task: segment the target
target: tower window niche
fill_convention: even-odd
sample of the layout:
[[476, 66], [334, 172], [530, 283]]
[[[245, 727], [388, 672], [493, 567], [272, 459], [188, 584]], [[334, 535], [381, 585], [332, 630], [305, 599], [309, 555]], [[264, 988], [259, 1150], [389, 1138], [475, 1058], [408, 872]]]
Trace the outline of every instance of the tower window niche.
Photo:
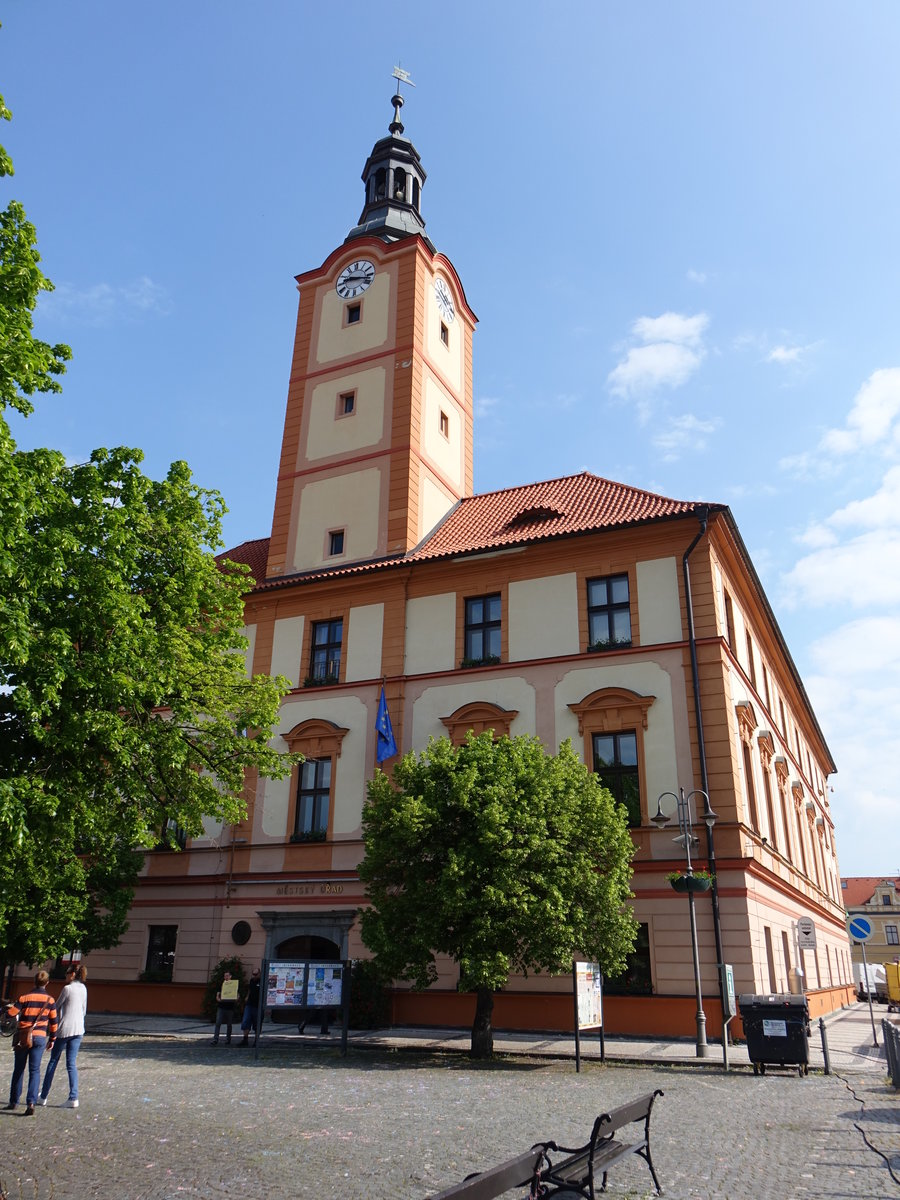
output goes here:
[[342, 555], [344, 553], [345, 537], [345, 531], [341, 529], [330, 531], [328, 535], [329, 556], [333, 557]]
[[440, 327], [440, 337], [442, 342], [445, 346], [449, 346], [449, 330], [447, 325], [442, 320]]
[[361, 318], [361, 304], [357, 302], [346, 305], [345, 311], [345, 325], [352, 325], [360, 322]]
[[442, 410], [440, 412], [439, 422], [440, 432], [444, 437], [449, 439], [449, 419], [448, 414]]
[[338, 418], [352, 415], [356, 410], [356, 391], [343, 392], [338, 395], [337, 410], [336, 414]]
[[406, 172], [400, 168], [395, 168], [394, 173], [394, 189], [393, 198], [398, 201], [402, 202], [406, 202], [407, 179]]

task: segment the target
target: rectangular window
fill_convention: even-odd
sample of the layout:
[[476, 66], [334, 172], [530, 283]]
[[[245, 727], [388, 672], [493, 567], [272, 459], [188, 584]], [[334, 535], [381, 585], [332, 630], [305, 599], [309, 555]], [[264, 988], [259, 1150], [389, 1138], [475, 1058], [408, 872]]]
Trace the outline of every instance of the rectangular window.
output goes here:
[[726, 635], [728, 643], [733, 652], [735, 650], [736, 642], [734, 625], [733, 606], [731, 598], [727, 591], [724, 594], [724, 600], [726, 623]]
[[501, 654], [501, 596], [499, 593], [479, 597], [467, 598], [465, 604], [464, 652], [466, 665], [474, 665], [489, 662], [499, 662]]
[[603, 649], [618, 645], [631, 646], [631, 638], [629, 583], [627, 574], [622, 574], [587, 580], [588, 623], [588, 649]]
[[627, 957], [624, 972], [615, 978], [603, 978], [603, 992], [608, 995], [652, 995], [652, 979], [650, 955], [649, 926], [645, 923], [640, 923], [633, 950]]
[[445, 323], [441, 322], [440, 329], [440, 337], [442, 342], [445, 346], [449, 346], [449, 331], [448, 327]]
[[779, 698], [779, 704], [780, 718], [782, 733], [787, 738], [787, 729], [785, 711], [783, 701]]
[[748, 660], [748, 671], [751, 682], [754, 688], [757, 686], [756, 677], [754, 646], [753, 640], [749, 631], [746, 635], [746, 641]]
[[768, 672], [764, 662], [762, 667], [763, 675], [763, 679], [764, 699], [767, 710], [771, 711], [771, 699]]
[[332, 763], [331, 758], [323, 759], [308, 759], [300, 764], [294, 834], [291, 841], [307, 841], [324, 840], [327, 831], [330, 796]]
[[886, 893], [882, 895], [882, 905], [891, 905], [892, 901], [890, 894]]
[[763, 776], [764, 790], [769, 831], [769, 838], [773, 847], [777, 850], [778, 844], [778, 840], [776, 828], [776, 824], [775, 811], [769, 771], [764, 765]]
[[333, 683], [339, 680], [341, 661], [343, 618], [313, 623], [312, 630], [312, 644], [310, 668], [311, 681], [315, 683]]
[[449, 438], [449, 416], [441, 409], [439, 418], [440, 424], [440, 432], [445, 438]]
[[361, 305], [357, 303], [348, 305], [345, 310], [345, 324], [350, 325], [361, 322]]
[[625, 806], [628, 814], [628, 822], [631, 829], [642, 825], [639, 777], [637, 755], [637, 737], [634, 731], [614, 733], [596, 733], [592, 735], [593, 755], [593, 768], [603, 786], [609, 790], [617, 803]]
[[180, 827], [174, 819], [170, 818], [164, 823], [156, 849], [177, 849], [185, 850], [187, 838], [185, 829]]
[[898, 937], [898, 926], [895, 924], [886, 924], [885, 927], [886, 943], [892, 945], [896, 945], [900, 944], [900, 937]]
[[771, 930], [769, 926], [764, 926], [764, 937], [767, 961], [769, 984], [770, 993], [777, 994], [779, 990], [776, 979], [776, 972]]
[[171, 982], [173, 971], [177, 939], [177, 925], [150, 925], [149, 931], [145, 973], [152, 981]]
[[752, 766], [752, 760], [750, 747], [747, 743], [743, 743], [743, 761], [745, 774], [750, 824], [754, 831], [758, 832], [760, 827]]
[[338, 395], [338, 416], [344, 416], [351, 415], [355, 410], [356, 393], [353, 391]]
[[344, 551], [344, 530], [337, 530], [329, 532], [329, 555], [332, 556], [342, 555]]

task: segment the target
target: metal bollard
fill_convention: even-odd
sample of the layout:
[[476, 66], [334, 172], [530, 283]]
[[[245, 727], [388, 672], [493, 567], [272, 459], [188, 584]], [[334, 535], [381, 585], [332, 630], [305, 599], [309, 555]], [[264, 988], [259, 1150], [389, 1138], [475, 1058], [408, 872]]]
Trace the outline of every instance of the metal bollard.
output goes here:
[[891, 1077], [892, 1086], [900, 1089], [900, 1049], [898, 1031], [891, 1021], [884, 1019], [881, 1023], [889, 1073]]
[[825, 1075], [831, 1075], [831, 1069], [830, 1058], [825, 1024], [824, 1020], [821, 1016], [818, 1023], [821, 1037], [824, 1061]]

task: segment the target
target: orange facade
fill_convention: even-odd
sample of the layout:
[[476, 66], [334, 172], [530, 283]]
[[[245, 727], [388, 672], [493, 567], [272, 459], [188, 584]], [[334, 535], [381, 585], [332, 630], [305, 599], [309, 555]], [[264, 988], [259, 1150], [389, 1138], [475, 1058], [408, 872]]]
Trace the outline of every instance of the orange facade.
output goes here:
[[[91, 954], [91, 980], [117, 1008], [146, 1009], [151, 985], [136, 982], [154, 963], [171, 972], [184, 1011], [192, 1011], [212, 965], [236, 952], [249, 963], [281, 955], [364, 956], [355, 913], [366, 900], [355, 871], [362, 852], [360, 822], [366, 786], [376, 767], [375, 718], [382, 682], [399, 750], [422, 749], [430, 736], [462, 737], [468, 728], [535, 734], [553, 751], [567, 737], [590, 764], [599, 744], [633, 747], [635, 870], [633, 891], [643, 939], [630, 994], [608, 998], [609, 1032], [690, 1034], [696, 1013], [686, 903], [664, 879], [682, 860], [671, 833], [652, 824], [662, 793], [707, 787], [713, 808], [719, 928], [723, 960], [733, 965], [738, 992], [787, 991], [799, 971], [818, 1008], [845, 1003], [852, 984], [827, 783], [835, 766], [728, 508], [673, 500], [586, 474], [473, 496], [473, 315], [455, 270], [420, 231], [401, 236], [362, 225], [318, 267], [298, 277], [299, 305], [271, 535], [230, 552], [251, 565], [257, 584], [246, 598], [247, 670], [284, 674], [293, 685], [283, 704], [276, 742], [307, 759], [287, 782], [247, 781], [247, 819], [235, 827], [212, 826], [182, 852], [149, 854], [125, 939], [114, 951]], [[494, 1012], [498, 1027], [571, 1029], [570, 980], [511, 979]], [[382, 188], [398, 197], [397, 221], [418, 217], [417, 157], [394, 127], [367, 163], [367, 209], [377, 222]], [[475, 1002], [457, 992], [455, 964], [441, 961], [439, 983], [423, 996], [397, 988], [393, 1017], [403, 1023], [468, 1024]], [[702, 895], [697, 902], [702, 983], [711, 1037], [722, 1027], [712, 906]], [[796, 922], [812, 916], [819, 936], [815, 952], [797, 946]], [[608, 619], [628, 635], [595, 640], [598, 623]], [[683, 558], [691, 544], [689, 608]], [[615, 589], [619, 602], [596, 603], [606, 588]], [[708, 862], [702, 824], [699, 864]]]

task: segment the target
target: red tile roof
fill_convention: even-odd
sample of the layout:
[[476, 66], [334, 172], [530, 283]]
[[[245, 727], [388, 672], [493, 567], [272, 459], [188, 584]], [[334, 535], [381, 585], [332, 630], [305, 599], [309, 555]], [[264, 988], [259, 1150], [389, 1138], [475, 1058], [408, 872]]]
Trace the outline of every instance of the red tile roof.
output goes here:
[[217, 560], [228, 559], [235, 562], [247, 565], [254, 580], [259, 584], [265, 580], [266, 574], [269, 545], [270, 538], [261, 538], [246, 541], [237, 546], [217, 556]]
[[878, 885], [887, 881], [893, 883], [896, 892], [900, 892], [900, 878], [880, 877], [842, 877], [841, 882], [841, 897], [845, 908], [859, 907], [868, 903], [871, 899]]
[[690, 514], [702, 506], [697, 502], [679, 501], [583, 472], [577, 475], [504, 489], [467, 498], [460, 501], [431, 535], [407, 557], [413, 561], [490, 550]]
[[583, 472], [576, 475], [489, 492], [460, 500], [441, 522], [410, 554], [313, 571], [265, 581], [268, 538], [245, 542], [220, 556], [248, 564], [259, 587], [283, 586], [293, 581], [342, 575], [409, 563], [459, 556], [688, 515], [705, 508], [721, 509], [694, 501], [679, 501]]

